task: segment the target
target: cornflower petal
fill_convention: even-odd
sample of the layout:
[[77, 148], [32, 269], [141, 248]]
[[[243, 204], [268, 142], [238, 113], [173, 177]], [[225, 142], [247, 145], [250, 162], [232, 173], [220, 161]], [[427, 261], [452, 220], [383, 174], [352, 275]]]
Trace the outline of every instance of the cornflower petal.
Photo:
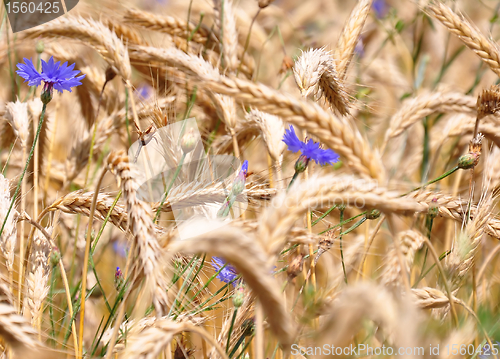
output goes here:
[[319, 142], [314, 142], [311, 138], [306, 142], [300, 141], [296, 135], [293, 126], [290, 126], [285, 132], [283, 140], [288, 146], [288, 149], [294, 153], [299, 151], [309, 160], [314, 160], [318, 164], [322, 166], [326, 164], [330, 164], [331, 165], [339, 161], [339, 155], [330, 149], [322, 149]]
[[[213, 267], [216, 271], [220, 271], [218, 275], [217, 273], [217, 278], [222, 281], [226, 283], [230, 283], [232, 282], [233, 286], [236, 286], [236, 282], [233, 280], [237, 277], [237, 273], [236, 270], [232, 265], [228, 264], [226, 265], [227, 262], [223, 259], [219, 257], [212, 257], [212, 259], [211, 263]], [[220, 269], [223, 268], [222, 270]]]
[[283, 142], [288, 145], [288, 150], [293, 152], [294, 153], [299, 152], [297, 151], [302, 151], [304, 147], [304, 142], [300, 141], [295, 132], [293, 126], [290, 126], [289, 129], [285, 130], [285, 135], [284, 133]]

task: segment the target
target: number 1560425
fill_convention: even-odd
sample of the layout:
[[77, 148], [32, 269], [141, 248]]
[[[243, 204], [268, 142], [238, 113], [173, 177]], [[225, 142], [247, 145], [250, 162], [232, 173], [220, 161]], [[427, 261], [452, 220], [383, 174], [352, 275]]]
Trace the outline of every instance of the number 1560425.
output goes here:
[[10, 13], [36, 13], [34, 12], [43, 13], [55, 13], [53, 14], [59, 13], [59, 7], [57, 3], [47, 2], [44, 3], [42, 2], [37, 3], [33, 2], [10, 2], [6, 4], [7, 12]]

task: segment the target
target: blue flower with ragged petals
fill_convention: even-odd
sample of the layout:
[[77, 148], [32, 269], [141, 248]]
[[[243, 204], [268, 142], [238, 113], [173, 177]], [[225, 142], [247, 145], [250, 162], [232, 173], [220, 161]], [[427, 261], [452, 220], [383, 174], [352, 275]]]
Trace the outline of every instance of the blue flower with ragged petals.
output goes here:
[[48, 62], [41, 60], [42, 65], [42, 69], [41, 73], [38, 72], [30, 59], [24, 58], [24, 64], [21, 63], [17, 64], [18, 70], [15, 72], [20, 76], [25, 79], [29, 86], [39, 86], [43, 80], [44, 84], [44, 92], [47, 91], [52, 92], [52, 89], [55, 89], [61, 93], [65, 90], [72, 92], [71, 88], [81, 85], [81, 81], [85, 76], [84, 74], [80, 76], [76, 77], [81, 71], [74, 70], [75, 64], [68, 66], [66, 61], [62, 66], [60, 61], [57, 62], [51, 57]]
[[339, 155], [330, 149], [321, 149], [320, 143], [314, 142], [311, 138], [306, 142], [301, 141], [297, 136], [292, 125], [285, 132], [283, 140], [287, 145], [289, 150], [295, 153], [300, 151], [308, 160], [314, 160], [318, 164], [322, 166], [327, 164], [331, 164], [335, 163], [339, 161]]
[[235, 279], [238, 275], [235, 268], [229, 264], [223, 259], [219, 257], [212, 257], [211, 263], [213, 267], [218, 272], [217, 278], [223, 282], [228, 283], [232, 282], [233, 286], [236, 286], [237, 282]]

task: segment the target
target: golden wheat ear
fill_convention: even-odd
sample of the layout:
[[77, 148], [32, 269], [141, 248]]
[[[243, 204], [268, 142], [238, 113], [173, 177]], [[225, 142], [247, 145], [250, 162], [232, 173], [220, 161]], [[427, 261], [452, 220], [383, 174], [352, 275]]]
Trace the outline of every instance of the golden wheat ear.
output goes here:
[[496, 85], [492, 85], [489, 89], [484, 89], [478, 97], [476, 106], [477, 110], [477, 119], [479, 120], [488, 115], [493, 114], [500, 110], [500, 86]]

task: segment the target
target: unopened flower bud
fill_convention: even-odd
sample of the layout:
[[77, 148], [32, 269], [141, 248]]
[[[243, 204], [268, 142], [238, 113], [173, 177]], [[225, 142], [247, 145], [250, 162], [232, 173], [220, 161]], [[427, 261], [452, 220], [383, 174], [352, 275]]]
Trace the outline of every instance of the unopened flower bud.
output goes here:
[[114, 282], [115, 288], [118, 292], [121, 291], [123, 285], [125, 281], [124, 276], [122, 272], [119, 267], [117, 267], [115, 273], [115, 277]]
[[248, 161], [245, 160], [239, 173], [235, 180], [234, 179], [233, 186], [231, 192], [232, 197], [233, 196], [237, 196], [242, 193], [245, 188], [246, 176], [248, 172]]
[[105, 81], [108, 82], [112, 80], [116, 77], [117, 73], [113, 67], [111, 66], [110, 66], [106, 69], [105, 74]]
[[41, 99], [42, 103], [46, 105], [47, 104], [52, 100], [52, 90], [50, 89], [44, 89], [44, 90], [41, 94]]
[[224, 218], [228, 216], [230, 210], [231, 204], [229, 200], [230, 199], [226, 199], [224, 203], [218, 211], [217, 214], [217, 218]]
[[193, 151], [195, 147], [197, 142], [197, 138], [196, 137], [193, 129], [190, 129], [188, 132], [183, 135], [181, 142], [181, 147], [184, 154], [188, 154], [189, 152]]
[[50, 255], [50, 263], [53, 268], [57, 266], [58, 265], [61, 258], [61, 254], [58, 248], [56, 247], [54, 247]]
[[40, 54], [44, 52], [44, 42], [40, 40], [38, 41], [37, 42], [35, 48], [37, 53]]
[[242, 306], [244, 301], [245, 293], [245, 287], [243, 283], [241, 281], [237, 286], [235, 290], [235, 292], [233, 296], [233, 304], [235, 308], [238, 308]]
[[376, 219], [380, 217], [381, 213], [378, 209], [374, 209], [370, 211], [366, 214], [366, 218], [370, 220], [372, 220]]
[[473, 168], [478, 164], [480, 157], [480, 153], [472, 152], [474, 153], [469, 153], [464, 155], [459, 158], [458, 163], [458, 167], [461, 169], [469, 169]]
[[301, 173], [305, 171], [308, 165], [310, 159], [304, 155], [302, 153], [296, 162], [294, 168], [296, 173]]
[[437, 198], [433, 198], [429, 207], [428, 214], [428, 216], [432, 219], [436, 218], [438, 216], [439, 212], [439, 208], [437, 202]]

